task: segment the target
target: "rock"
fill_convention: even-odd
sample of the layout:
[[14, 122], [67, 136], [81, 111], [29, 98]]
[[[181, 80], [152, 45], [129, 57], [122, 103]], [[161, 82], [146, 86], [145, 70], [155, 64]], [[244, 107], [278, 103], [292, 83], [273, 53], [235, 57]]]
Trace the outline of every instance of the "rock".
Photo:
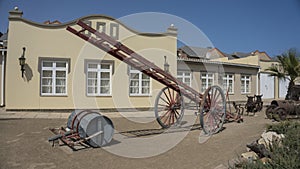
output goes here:
[[267, 143], [264, 138], [260, 138], [257, 142], [258, 144], [262, 144], [263, 145], [268, 149], [269, 149], [269, 145]]
[[266, 157], [264, 157], [260, 159], [264, 165], [265, 163], [266, 165], [266, 163], [271, 161], [271, 159]]
[[242, 152], [241, 157], [247, 159], [248, 161], [252, 161], [258, 159], [258, 156], [255, 152], [251, 151], [249, 152], [243, 153]]
[[270, 132], [265, 132], [261, 135], [262, 139], [264, 139], [265, 142], [267, 146], [265, 147], [269, 147], [269, 145], [272, 145], [272, 142], [276, 142], [280, 143], [280, 142], [284, 137], [284, 135], [282, 134], [277, 134], [276, 132], [272, 132], [272, 131]]
[[245, 145], [249, 148], [259, 156], [260, 158], [265, 157], [270, 157], [271, 155], [270, 151], [266, 149], [267, 148], [263, 145], [265, 144], [258, 144], [257, 142], [253, 142], [250, 144]]

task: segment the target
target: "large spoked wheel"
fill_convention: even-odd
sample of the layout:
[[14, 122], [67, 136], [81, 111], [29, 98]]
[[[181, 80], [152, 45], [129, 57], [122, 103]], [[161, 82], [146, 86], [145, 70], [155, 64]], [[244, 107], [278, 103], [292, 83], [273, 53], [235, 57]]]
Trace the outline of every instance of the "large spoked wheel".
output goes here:
[[184, 112], [184, 106], [183, 97], [180, 93], [168, 87], [164, 87], [159, 93], [156, 98], [155, 107], [155, 115], [158, 122], [162, 127], [163, 128], [167, 128], [173, 125], [179, 124], [183, 116]]
[[226, 103], [225, 96], [222, 89], [218, 86], [210, 86], [205, 92], [202, 98], [202, 99], [199, 111], [200, 117], [200, 124], [205, 134], [210, 135], [214, 134], [218, 132], [222, 129], [226, 114]]

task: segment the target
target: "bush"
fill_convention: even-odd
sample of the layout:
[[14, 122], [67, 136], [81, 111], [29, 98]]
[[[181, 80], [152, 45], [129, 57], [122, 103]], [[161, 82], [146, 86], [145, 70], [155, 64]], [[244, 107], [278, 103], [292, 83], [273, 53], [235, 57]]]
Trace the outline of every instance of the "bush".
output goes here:
[[241, 163], [241, 168], [246, 169], [299, 169], [300, 167], [300, 122], [296, 122], [286, 121], [275, 125], [271, 125], [267, 127], [268, 132], [269, 131], [273, 131], [279, 134], [284, 134], [285, 138], [282, 140], [281, 144], [277, 143], [273, 143], [270, 149], [271, 153], [272, 153], [270, 161], [264, 164], [259, 160], [252, 162]]

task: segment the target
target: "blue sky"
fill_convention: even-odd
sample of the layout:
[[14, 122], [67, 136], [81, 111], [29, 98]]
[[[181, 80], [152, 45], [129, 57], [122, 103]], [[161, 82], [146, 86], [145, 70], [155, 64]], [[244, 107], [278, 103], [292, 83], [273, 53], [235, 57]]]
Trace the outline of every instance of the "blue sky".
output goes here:
[[[212, 43], [214, 47], [219, 48], [222, 52], [231, 53], [236, 51], [245, 52], [250, 52], [255, 50], [266, 51], [271, 57], [280, 54], [290, 48], [294, 47], [300, 50], [300, 0], [202, 0], [183, 0], [179, 1], [175, 0], [111, 0], [107, 1], [103, 0], [89, 0], [85, 1], [79, 0], [0, 0], [0, 32], [6, 32], [8, 25], [8, 11], [17, 6], [24, 12], [23, 17], [36, 22], [42, 22], [48, 20], [58, 20], [62, 22], [70, 21], [86, 15], [95, 14], [102, 14], [118, 18], [137, 13], [144, 12], [156, 12], [168, 14], [184, 19], [195, 26], [203, 32]], [[157, 30], [147, 30], [141, 26], [150, 21], [145, 20], [140, 23], [128, 24], [125, 20], [122, 22], [139, 31], [155, 32]], [[188, 45], [205, 47], [201, 42], [197, 43], [187, 43]], [[160, 23], [164, 26], [171, 23]], [[189, 32], [183, 32], [185, 35]]]

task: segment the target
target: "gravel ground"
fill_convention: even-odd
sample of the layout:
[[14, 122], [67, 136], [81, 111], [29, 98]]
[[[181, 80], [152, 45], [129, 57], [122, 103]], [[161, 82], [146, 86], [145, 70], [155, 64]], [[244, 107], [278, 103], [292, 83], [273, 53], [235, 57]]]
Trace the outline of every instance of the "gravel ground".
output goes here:
[[[64, 169], [99, 168], [118, 169], [137, 168], [141, 169], [154, 168], [168, 168], [189, 169], [198, 168], [213, 169], [221, 165], [226, 166], [229, 160], [238, 157], [241, 153], [246, 151], [246, 144], [251, 142], [259, 137], [264, 130], [267, 124], [272, 123], [270, 120], [265, 119], [264, 110], [255, 116], [244, 116], [244, 123], [228, 123], [224, 125], [224, 130], [217, 134], [209, 138], [203, 137], [199, 137], [201, 132], [199, 125], [194, 125], [191, 130], [188, 126], [177, 129], [173, 129], [163, 132], [155, 121], [150, 119], [143, 121], [142, 117], [136, 117], [130, 120], [120, 117], [112, 117], [116, 132], [110, 145], [103, 148], [87, 148], [77, 151], [73, 151], [66, 146], [53, 146], [46, 140], [53, 135], [47, 128], [53, 127], [66, 126], [66, 119], [44, 119], [36, 118], [30, 119], [0, 118], [0, 168], [7, 169], [15, 168], [30, 169], [50, 169], [55, 168]], [[194, 116], [190, 118], [196, 120]]]

